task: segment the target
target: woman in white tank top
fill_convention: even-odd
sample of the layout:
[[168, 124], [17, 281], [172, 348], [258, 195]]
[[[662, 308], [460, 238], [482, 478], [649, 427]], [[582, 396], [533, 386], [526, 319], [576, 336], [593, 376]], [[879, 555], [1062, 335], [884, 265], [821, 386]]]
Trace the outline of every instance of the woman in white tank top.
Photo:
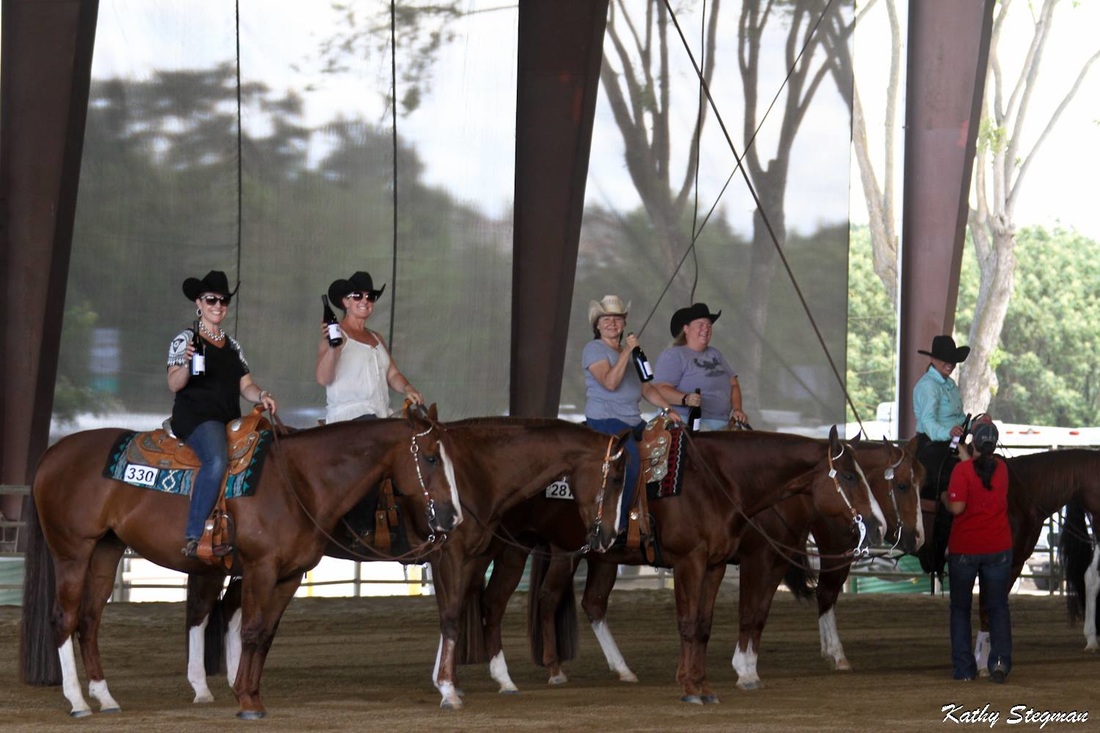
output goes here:
[[326, 424], [366, 417], [388, 417], [392, 414], [389, 398], [389, 389], [399, 392], [414, 403], [423, 404], [423, 398], [396, 366], [380, 334], [368, 328], [366, 322], [373, 312], [374, 304], [384, 291], [386, 285], [375, 291], [370, 273], [359, 271], [348, 278], [335, 280], [328, 289], [329, 301], [345, 310], [345, 315], [339, 324], [345, 340], [337, 347], [330, 346], [326, 324], [322, 324], [322, 337], [320, 341], [316, 369], [316, 379], [326, 390]]

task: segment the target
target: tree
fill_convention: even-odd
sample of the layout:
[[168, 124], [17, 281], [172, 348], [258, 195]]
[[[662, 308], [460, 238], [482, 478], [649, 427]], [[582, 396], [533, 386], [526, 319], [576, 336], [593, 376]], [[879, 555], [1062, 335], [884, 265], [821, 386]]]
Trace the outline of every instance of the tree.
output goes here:
[[[1014, 76], [1008, 75], [1002, 63], [1001, 36], [1014, 0], [1001, 0], [994, 19], [980, 137], [974, 167], [974, 205], [970, 211], [969, 224], [981, 277], [968, 342], [972, 349], [970, 357], [961, 369], [960, 386], [964, 403], [984, 411], [997, 388], [994, 360], [1012, 295], [1017, 262], [1016, 251], [1017, 246], [1015, 209], [1025, 190], [1023, 185], [1030, 167], [1100, 54], [1100, 47], [1086, 60], [1054, 109], [1038, 109], [1030, 101], [1041, 79], [1041, 63], [1051, 38], [1055, 12], [1062, 0], [1044, 0], [1032, 20], [1032, 37], [1019, 73]], [[1039, 135], [1033, 140], [1028, 134], [1029, 114], [1044, 116]]]

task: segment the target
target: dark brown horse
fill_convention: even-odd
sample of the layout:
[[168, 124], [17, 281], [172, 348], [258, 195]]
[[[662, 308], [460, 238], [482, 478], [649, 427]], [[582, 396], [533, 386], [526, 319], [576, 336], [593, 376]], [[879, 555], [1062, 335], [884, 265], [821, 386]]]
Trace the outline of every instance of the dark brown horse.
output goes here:
[[[650, 501], [649, 508], [654, 519], [661, 564], [673, 568], [681, 646], [677, 677], [686, 702], [717, 702], [706, 678], [706, 650], [716, 595], [728, 561], [737, 556], [747, 526], [766, 508], [795, 494], [809, 494], [820, 512], [841, 518], [852, 530], [853, 506], [871, 523], [875, 535], [884, 521], [867, 492], [852, 452], [843, 448], [833, 429], [830, 441], [824, 442], [792, 435], [756, 432], [711, 432], [694, 436], [684, 463], [684, 484], [681, 496]], [[515, 541], [503, 543], [494, 559], [494, 573], [482, 597], [488, 656], [492, 658], [491, 672], [504, 691], [514, 688], [504, 665], [499, 629], [505, 606], [522, 573], [530, 543], [541, 537], [559, 548], [578, 528], [564, 507], [559, 509], [534, 499], [517, 508], [504, 524]], [[554, 623], [557, 601], [571, 584], [576, 559], [556, 551], [549, 563], [545, 584], [536, 588], [534, 576], [529, 601], [533, 605], [531, 638], [537, 661], [552, 668], [552, 682], [562, 681]], [[601, 556], [589, 557], [589, 579], [598, 574], [609, 592], [618, 564], [648, 564], [640, 552], [616, 549]], [[593, 620], [606, 609], [606, 593], [586, 594], [586, 609]]]
[[[406, 420], [343, 423], [280, 437], [271, 448], [255, 494], [227, 501], [236, 526], [236, 545], [242, 577], [241, 659], [233, 685], [242, 718], [258, 718], [266, 714], [260, 698], [260, 682], [264, 663], [282, 615], [306, 571], [319, 562], [333, 527], [348, 510], [387, 478], [418, 506], [417, 522], [434, 533], [450, 532], [460, 521], [452, 460], [468, 448], [456, 445], [434, 420], [411, 416]], [[97, 636], [102, 613], [113, 586], [117, 565], [127, 546], [161, 566], [189, 573], [214, 574], [220, 584], [222, 573], [180, 553], [189, 499], [132, 486], [101, 476], [109, 452], [124, 430], [106, 429], [78, 433], [62, 439], [43, 455], [33, 482], [23, 613], [23, 678], [32, 685], [57, 683], [48, 656], [60, 658], [63, 691], [77, 717], [92, 713], [78, 680], [72, 636], [77, 632], [90, 692], [105, 712], [120, 709], [108, 690], [100, 658]], [[51, 558], [56, 580], [51, 612], [45, 605]], [[41, 644], [52, 620], [53, 646]]]
[[[465, 520], [442, 544], [425, 545], [426, 551], [393, 558], [358, 552], [346, 525], [339, 525], [325, 554], [355, 560], [399, 560], [406, 563], [430, 562], [440, 615], [441, 640], [433, 680], [442, 695], [442, 708], [462, 707], [455, 681], [455, 648], [463, 606], [470, 586], [485, 575], [484, 555], [503, 516], [516, 505], [536, 495], [555, 495], [546, 501], [569, 506], [581, 527], [570, 550], [606, 550], [615, 540], [624, 465], [623, 437], [604, 436], [583, 426], [558, 420], [497, 417], [466, 420], [445, 424], [446, 436], [464, 458], [456, 464], [456, 480], [462, 487], [462, 509]], [[188, 623], [190, 630], [189, 679], [196, 692], [196, 702], [211, 699], [203, 665], [203, 629], [222, 581], [195, 578], [189, 587]], [[227, 666], [231, 676], [236, 666], [235, 654], [233, 590], [232, 583], [222, 612], [229, 617]], [[423, 530], [407, 527], [411, 541], [423, 542]], [[211, 646], [217, 641], [206, 637]]]

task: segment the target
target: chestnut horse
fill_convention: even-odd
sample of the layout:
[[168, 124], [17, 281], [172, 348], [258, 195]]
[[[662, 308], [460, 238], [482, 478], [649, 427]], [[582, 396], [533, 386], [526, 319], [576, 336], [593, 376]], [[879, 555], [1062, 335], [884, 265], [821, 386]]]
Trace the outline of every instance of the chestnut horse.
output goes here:
[[[656, 531], [660, 564], [673, 568], [681, 648], [677, 675], [684, 702], [718, 702], [706, 678], [706, 650], [717, 593], [728, 562], [737, 555], [746, 529], [762, 510], [795, 494], [809, 494], [820, 511], [843, 520], [853, 529], [853, 506], [871, 524], [873, 536], [885, 522], [880, 510], [873, 506], [852, 453], [841, 445], [834, 426], [828, 442], [787, 434], [756, 432], [708, 432], [691, 437], [683, 465], [684, 475], [682, 495], [648, 502]], [[520, 506], [504, 523], [514, 541], [502, 542], [494, 559], [493, 575], [482, 597], [482, 616], [487, 638], [487, 653], [492, 659], [491, 672], [504, 692], [516, 689], [505, 671], [499, 626], [506, 605], [521, 576], [533, 534], [558, 546], [576, 529], [576, 520], [568, 521], [568, 509], [533, 500]], [[532, 578], [530, 619], [541, 628], [530, 631], [537, 660], [561, 674], [553, 619], [559, 597], [572, 585], [575, 559], [555, 551], [546, 585], [536, 588]], [[648, 564], [641, 552], [617, 548], [604, 555], [589, 558], [589, 578], [603, 573], [613, 586], [616, 564]], [[586, 593], [586, 604], [606, 606], [606, 595]]]
[[[613, 437], [598, 433], [584, 426], [556, 419], [492, 417], [445, 423], [444, 432], [464, 459], [456, 464], [456, 478], [463, 488], [461, 500], [465, 521], [440, 545], [425, 545], [429, 550], [394, 558], [356, 553], [347, 525], [340, 524], [325, 552], [331, 556], [356, 560], [397, 560], [407, 563], [430, 562], [440, 617], [441, 641], [432, 680], [442, 695], [441, 708], [460, 708], [463, 702], [456, 692], [455, 646], [459, 633], [459, 622], [470, 587], [480, 588], [487, 563], [481, 561], [503, 516], [514, 506], [554, 485], [555, 502], [569, 505], [581, 528], [569, 550], [604, 552], [615, 540], [625, 460], [624, 436]], [[222, 581], [209, 582], [204, 578], [194, 578], [189, 588], [188, 622], [190, 645], [189, 679], [196, 693], [196, 702], [212, 700], [203, 666], [204, 644], [214, 647], [221, 639], [202, 635]], [[232, 583], [221, 612], [231, 619], [226, 633], [227, 667], [231, 676], [236, 666], [234, 590]], [[411, 540], [422, 541], [424, 532], [414, 527], [406, 527]], [[571, 492], [573, 500], [561, 501]]]
[[[236, 548], [242, 574], [242, 650], [233, 688], [240, 705], [239, 718], [264, 717], [259, 680], [281, 616], [307, 571], [319, 562], [333, 527], [348, 510], [387, 478], [418, 506], [419, 522], [438, 534], [452, 531], [461, 521], [452, 459], [467, 449], [456, 445], [433, 419], [413, 416], [406, 419], [342, 423], [279, 437], [270, 448], [255, 494], [227, 501], [236, 526]], [[89, 692], [106, 712], [120, 709], [108, 690], [96, 639], [103, 610], [111, 592], [118, 563], [127, 546], [158, 565], [188, 573], [214, 574], [220, 584], [223, 572], [180, 554], [189, 503], [186, 496], [162, 493], [104, 478], [102, 472], [110, 450], [124, 430], [102, 429], [72, 434], [50, 448], [39, 463], [32, 487], [33, 507], [28, 523], [32, 541], [28, 543], [22, 630], [23, 679], [32, 685], [57, 683], [47, 658], [51, 653], [60, 659], [63, 690], [76, 718], [92, 713], [80, 688], [73, 647], [73, 633], [78, 633]], [[52, 613], [46, 606], [50, 559], [56, 576]], [[53, 624], [53, 650], [43, 643], [48, 618]]]

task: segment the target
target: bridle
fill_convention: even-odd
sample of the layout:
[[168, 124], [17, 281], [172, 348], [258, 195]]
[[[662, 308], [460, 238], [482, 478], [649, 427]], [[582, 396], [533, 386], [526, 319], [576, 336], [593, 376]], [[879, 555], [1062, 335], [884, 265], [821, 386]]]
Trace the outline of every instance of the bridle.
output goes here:
[[[411, 454], [422, 493], [426, 501], [426, 517], [428, 522], [429, 532], [426, 542], [430, 544], [437, 540], [432, 528], [437, 516], [437, 509], [435, 501], [430, 495], [423, 477], [420, 465], [420, 450], [417, 439], [428, 435], [434, 429], [434, 425], [430, 425], [427, 429], [419, 433], [414, 433], [411, 438], [409, 450]], [[445, 532], [440, 539], [447, 537]]]
[[[602, 474], [601, 483], [596, 498], [597, 509], [594, 523], [587, 535], [590, 538], [598, 535], [602, 525], [606, 487], [612, 465], [622, 457], [625, 447], [621, 446], [617, 452], [612, 455], [612, 449], [617, 436], [611, 436], [608, 441], [602, 466]], [[578, 554], [587, 554], [592, 548], [589, 540], [578, 550]]]
[[867, 529], [862, 515], [857, 511], [846, 493], [841, 486], [834, 463], [844, 455], [846, 449], [842, 442], [838, 455], [834, 457], [831, 452], [827, 453], [829, 470], [828, 475], [833, 482], [837, 492], [841, 497], [851, 513], [853, 526], [858, 535], [858, 540], [854, 549], [850, 550], [849, 554], [855, 557], [862, 558], [870, 556], [870, 548], [864, 545], [867, 533]]
[[902, 534], [903, 520], [898, 503], [896, 494], [898, 490], [895, 478], [895, 471], [905, 459], [905, 452], [901, 450], [901, 454], [896, 462], [888, 466], [884, 472], [884, 477], [889, 483], [890, 488], [889, 493], [891, 503], [895, 516], [895, 537], [893, 546], [890, 549], [891, 552], [897, 549], [898, 544], [900, 543]]

